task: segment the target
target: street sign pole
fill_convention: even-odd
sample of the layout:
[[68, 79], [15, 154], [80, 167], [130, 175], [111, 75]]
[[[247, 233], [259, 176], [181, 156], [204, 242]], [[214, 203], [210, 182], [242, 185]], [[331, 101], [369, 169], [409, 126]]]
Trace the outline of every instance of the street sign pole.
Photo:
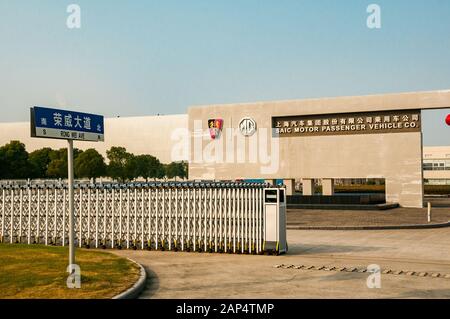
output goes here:
[[68, 200], [69, 204], [69, 227], [68, 231], [69, 243], [69, 271], [72, 276], [79, 267], [76, 266], [75, 255], [75, 232], [74, 228], [75, 224], [74, 189], [74, 167], [73, 140], [95, 142], [104, 141], [104, 117], [100, 115], [91, 114], [72, 111], [34, 106], [30, 110], [31, 137], [67, 140], [68, 144], [67, 160], [68, 166], [68, 190], [69, 196]]
[[68, 140], [68, 177], [69, 209], [69, 265], [71, 266], [75, 264], [75, 255], [74, 232], [74, 173], [73, 144], [73, 140]]

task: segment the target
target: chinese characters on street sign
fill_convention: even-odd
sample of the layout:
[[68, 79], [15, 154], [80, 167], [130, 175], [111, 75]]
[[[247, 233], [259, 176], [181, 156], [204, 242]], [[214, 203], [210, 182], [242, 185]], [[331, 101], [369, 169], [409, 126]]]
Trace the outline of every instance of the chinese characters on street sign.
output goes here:
[[31, 108], [31, 136], [36, 137], [77, 140], [86, 141], [104, 141], [104, 120], [103, 116], [77, 112], [40, 107]]
[[272, 117], [272, 125], [275, 137], [306, 136], [346, 135], [355, 134], [397, 133], [412, 132], [421, 132], [421, 114], [420, 110], [409, 110], [407, 111], [390, 111], [359, 113], [331, 114], [327, 115], [291, 116]]

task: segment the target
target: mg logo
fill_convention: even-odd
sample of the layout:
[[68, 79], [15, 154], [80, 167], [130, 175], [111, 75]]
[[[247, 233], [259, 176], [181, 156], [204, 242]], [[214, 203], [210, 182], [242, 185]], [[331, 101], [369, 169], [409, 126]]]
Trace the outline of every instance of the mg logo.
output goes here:
[[257, 126], [255, 121], [251, 118], [246, 117], [241, 120], [239, 124], [239, 129], [241, 133], [245, 136], [252, 136], [256, 131]]

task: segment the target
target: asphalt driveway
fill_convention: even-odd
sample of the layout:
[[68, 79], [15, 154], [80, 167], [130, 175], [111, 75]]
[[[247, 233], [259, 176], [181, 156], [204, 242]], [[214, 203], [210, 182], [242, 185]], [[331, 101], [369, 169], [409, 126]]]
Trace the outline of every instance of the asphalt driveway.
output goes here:
[[[144, 265], [149, 275], [147, 286], [141, 297], [146, 298], [346, 298], [450, 298], [450, 278], [444, 278], [450, 274], [450, 228], [415, 230], [353, 231], [312, 231], [288, 230], [289, 253], [283, 256], [261, 256], [149, 251], [112, 251], [118, 255], [129, 257]], [[381, 274], [381, 289], [369, 289], [366, 283], [369, 273], [357, 272], [372, 264], [380, 265], [382, 271], [391, 270], [390, 274]]]

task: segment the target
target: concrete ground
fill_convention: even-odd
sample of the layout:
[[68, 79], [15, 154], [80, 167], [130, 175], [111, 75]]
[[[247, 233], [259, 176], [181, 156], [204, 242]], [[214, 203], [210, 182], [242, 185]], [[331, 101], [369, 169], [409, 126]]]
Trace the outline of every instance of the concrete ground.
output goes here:
[[[409, 225], [428, 224], [427, 209], [413, 208], [398, 208], [394, 209], [381, 211], [364, 211], [342, 210], [321, 210], [299, 209], [289, 209], [287, 213], [287, 220], [288, 226], [305, 226], [309, 227], [338, 226], [382, 226]], [[432, 215], [431, 224], [445, 223], [450, 221], [450, 207], [432, 207]]]
[[430, 273], [450, 274], [450, 228], [442, 229], [412, 230], [352, 231], [312, 231], [288, 230], [289, 253], [282, 256], [261, 256], [173, 252], [137, 251], [114, 251], [117, 255], [129, 257], [144, 265], [149, 275], [148, 285], [141, 298], [180, 298], [184, 299], [197, 298], [286, 298], [450, 298], [450, 278], [434, 278], [430, 276], [423, 277], [405, 275], [381, 274], [381, 289], [368, 289], [366, 283], [369, 274], [365, 273], [316, 270], [286, 269], [274, 267], [281, 264], [292, 265], [343, 267], [366, 267], [371, 264], [381, 265], [382, 271], [387, 269]]

